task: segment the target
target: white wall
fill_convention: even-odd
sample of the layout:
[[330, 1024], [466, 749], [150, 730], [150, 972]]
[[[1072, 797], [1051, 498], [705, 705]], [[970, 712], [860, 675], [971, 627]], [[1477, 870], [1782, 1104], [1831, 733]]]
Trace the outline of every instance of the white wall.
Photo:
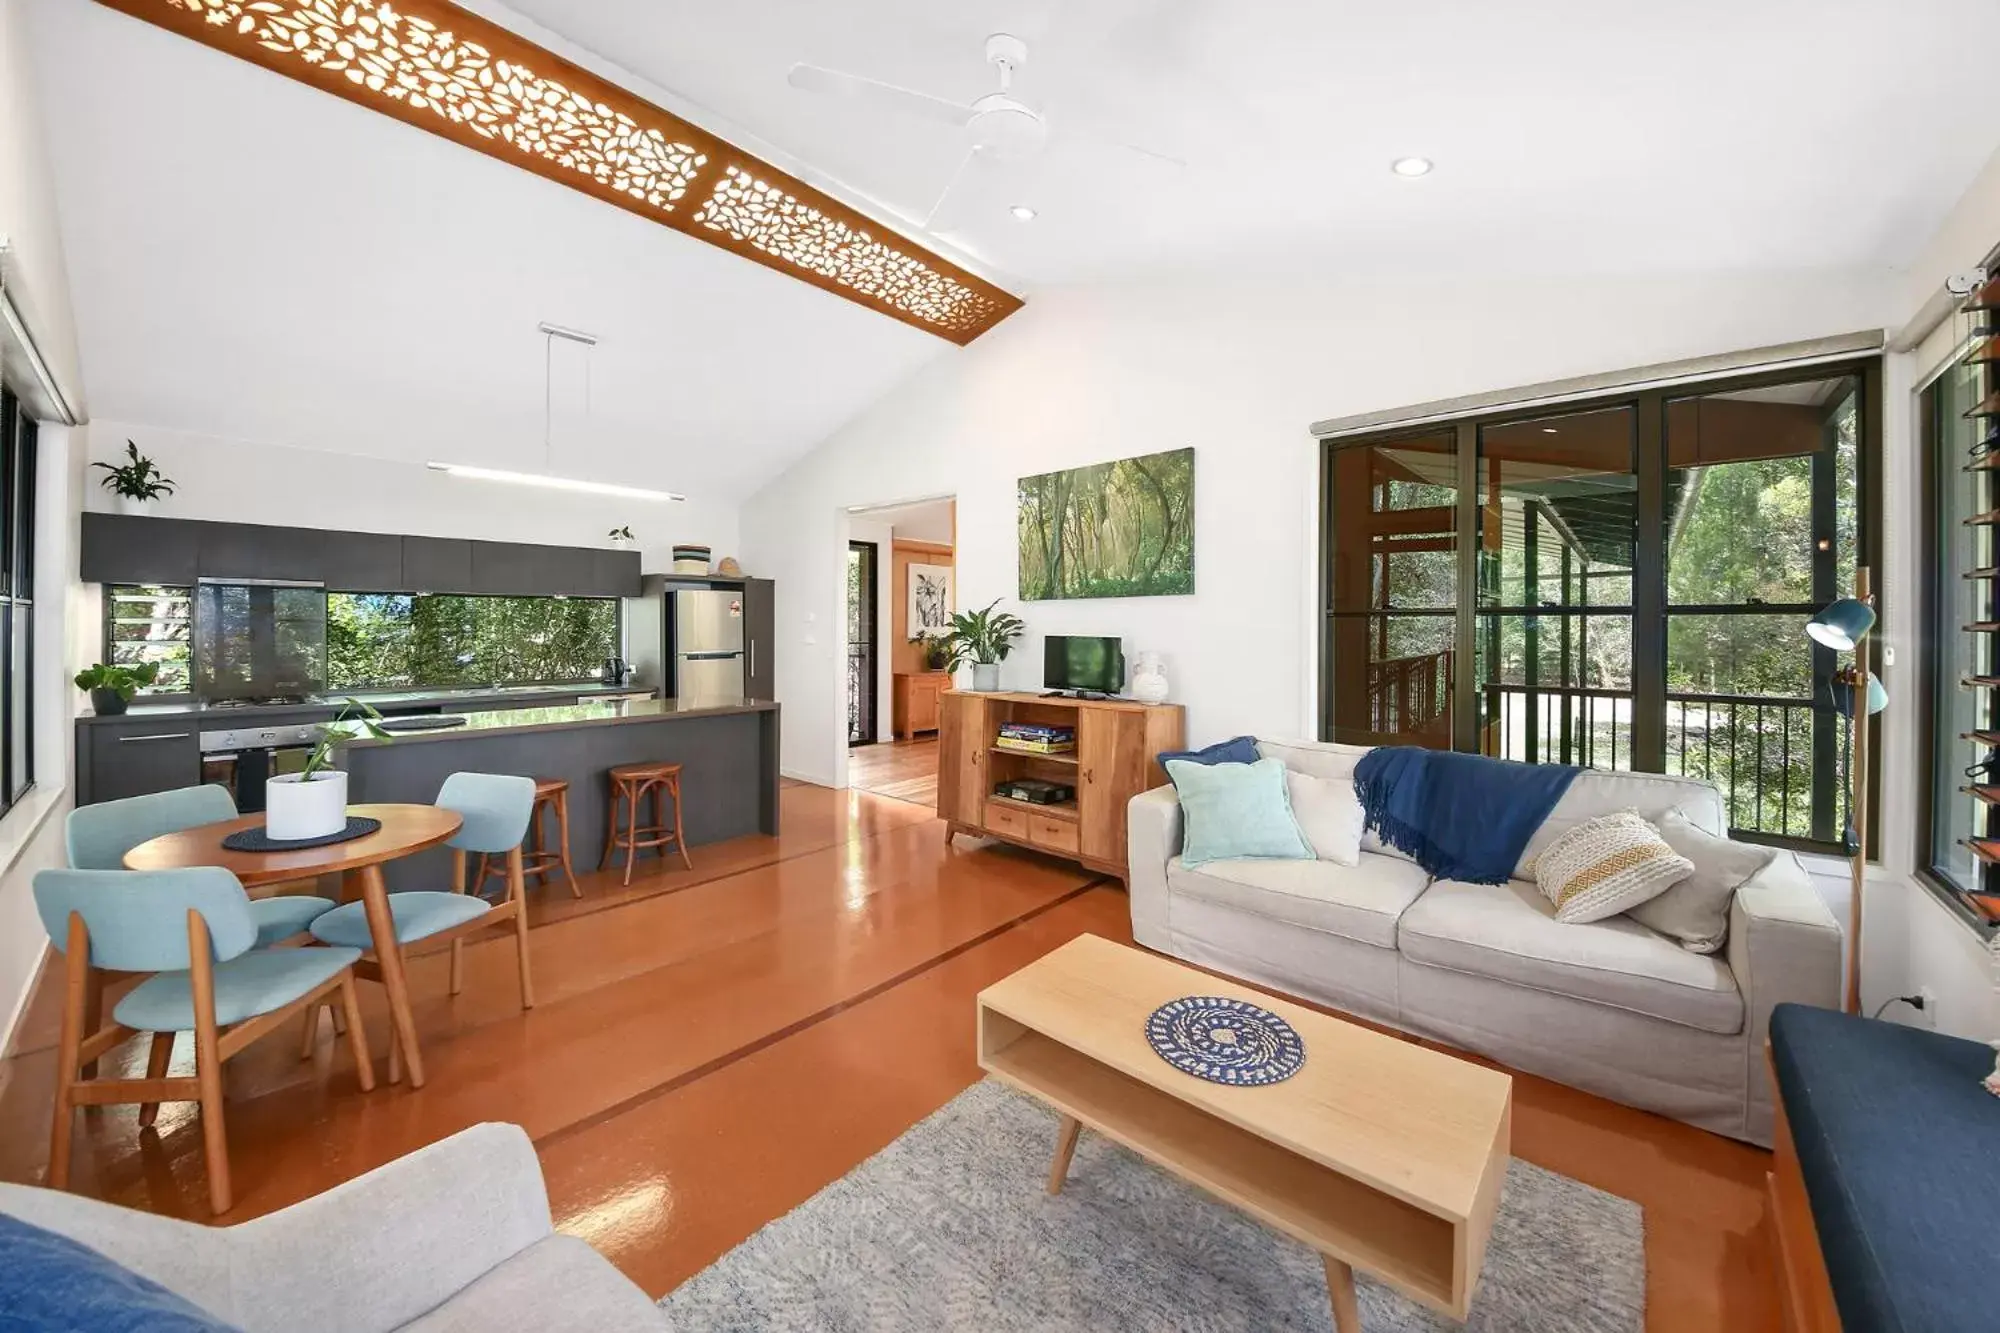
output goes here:
[[784, 767], [817, 783], [845, 782], [845, 749], [837, 743], [841, 578], [832, 553], [846, 540], [846, 507], [948, 493], [958, 497], [958, 605], [1016, 598], [1015, 482], [1022, 475], [1190, 445], [1196, 449], [1196, 588], [1193, 596], [1017, 605], [1030, 630], [1002, 671], [1007, 686], [1038, 686], [1041, 635], [1102, 632], [1163, 654], [1175, 699], [1187, 704], [1190, 739], [1198, 744], [1237, 733], [1313, 734], [1316, 454], [1307, 429], [1312, 420], [1592, 372], [1880, 326], [1887, 277], [1806, 272], [1471, 283], [1256, 281], [1141, 284], [1048, 291], [974, 345], [921, 371], [746, 503], [742, 520], [746, 560], [778, 580], [778, 695], [785, 704]]
[[28, 326], [47, 364], [76, 410], [82, 410], [76, 335], [48, 152], [43, 131], [27, 23], [27, 0], [0, 0], [0, 238], [7, 240], [8, 252], [0, 262], [0, 279]]
[[[733, 506], [700, 502], [661, 503], [465, 479], [428, 470], [424, 458], [400, 461], [236, 441], [118, 421], [93, 421], [94, 458], [115, 460], [130, 438], [177, 484], [176, 493], [149, 511], [161, 516], [577, 546], [602, 545], [613, 526], [631, 525], [650, 573], [667, 570], [674, 542], [710, 544], [717, 559], [738, 549], [738, 519]], [[109, 510], [112, 498], [93, 482], [84, 497], [87, 509]]]

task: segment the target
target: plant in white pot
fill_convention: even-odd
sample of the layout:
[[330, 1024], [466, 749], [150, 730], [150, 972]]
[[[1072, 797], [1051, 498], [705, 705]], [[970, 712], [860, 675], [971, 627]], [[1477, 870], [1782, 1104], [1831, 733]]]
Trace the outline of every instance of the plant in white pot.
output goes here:
[[346, 828], [347, 774], [331, 766], [339, 748], [360, 735], [387, 741], [392, 735], [380, 725], [380, 714], [372, 707], [350, 697], [334, 720], [322, 726], [319, 737], [301, 772], [271, 776], [266, 783], [266, 834], [272, 841], [293, 841], [329, 837]]
[[138, 452], [135, 442], [128, 439], [127, 461], [122, 465], [95, 461], [91, 466], [106, 473], [99, 483], [117, 499], [118, 513], [139, 513], [146, 504], [170, 496], [175, 492], [176, 484], [162, 473], [152, 460]]
[[1010, 613], [995, 612], [999, 598], [978, 612], [961, 611], [952, 616], [951, 629], [941, 638], [947, 653], [947, 669], [955, 672], [960, 666], [971, 665], [973, 669], [973, 690], [990, 693], [999, 689], [999, 664], [1008, 656], [1014, 642], [1025, 629], [1024, 622]]

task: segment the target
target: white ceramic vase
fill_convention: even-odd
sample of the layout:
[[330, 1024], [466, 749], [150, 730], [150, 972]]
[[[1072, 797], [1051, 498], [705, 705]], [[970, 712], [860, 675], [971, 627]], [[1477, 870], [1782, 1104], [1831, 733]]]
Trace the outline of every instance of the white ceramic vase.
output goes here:
[[1000, 689], [999, 678], [999, 664], [975, 663], [973, 667], [973, 691], [978, 692], [996, 692]]
[[1129, 689], [1132, 697], [1146, 704], [1162, 704], [1168, 697], [1170, 690], [1160, 655], [1154, 652], [1144, 652], [1135, 655], [1133, 675]]
[[330, 836], [345, 828], [348, 786], [346, 773], [336, 770], [323, 770], [307, 782], [300, 773], [271, 776], [266, 785], [266, 833], [272, 840], [291, 841]]

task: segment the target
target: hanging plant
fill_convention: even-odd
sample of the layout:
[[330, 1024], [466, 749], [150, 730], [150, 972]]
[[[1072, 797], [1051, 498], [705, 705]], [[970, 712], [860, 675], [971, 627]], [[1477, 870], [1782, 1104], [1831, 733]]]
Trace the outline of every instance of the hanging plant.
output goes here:
[[107, 473], [99, 482], [103, 488], [121, 498], [136, 501], [154, 501], [174, 494], [176, 487], [172, 480], [164, 476], [152, 460], [138, 452], [135, 442], [128, 439], [127, 462], [121, 465], [95, 461], [92, 466]]

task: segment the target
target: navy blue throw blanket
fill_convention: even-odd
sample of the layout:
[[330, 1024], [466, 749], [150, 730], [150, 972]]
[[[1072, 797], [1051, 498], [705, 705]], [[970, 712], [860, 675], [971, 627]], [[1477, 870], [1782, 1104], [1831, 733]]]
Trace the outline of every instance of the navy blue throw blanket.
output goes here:
[[1435, 877], [1474, 883], [1503, 883], [1511, 877], [1525, 846], [1580, 770], [1574, 766], [1512, 762], [1474, 755], [1412, 747], [1377, 747], [1359, 759], [1353, 780], [1366, 817], [1366, 829], [1377, 831], [1383, 843], [1406, 853]]

